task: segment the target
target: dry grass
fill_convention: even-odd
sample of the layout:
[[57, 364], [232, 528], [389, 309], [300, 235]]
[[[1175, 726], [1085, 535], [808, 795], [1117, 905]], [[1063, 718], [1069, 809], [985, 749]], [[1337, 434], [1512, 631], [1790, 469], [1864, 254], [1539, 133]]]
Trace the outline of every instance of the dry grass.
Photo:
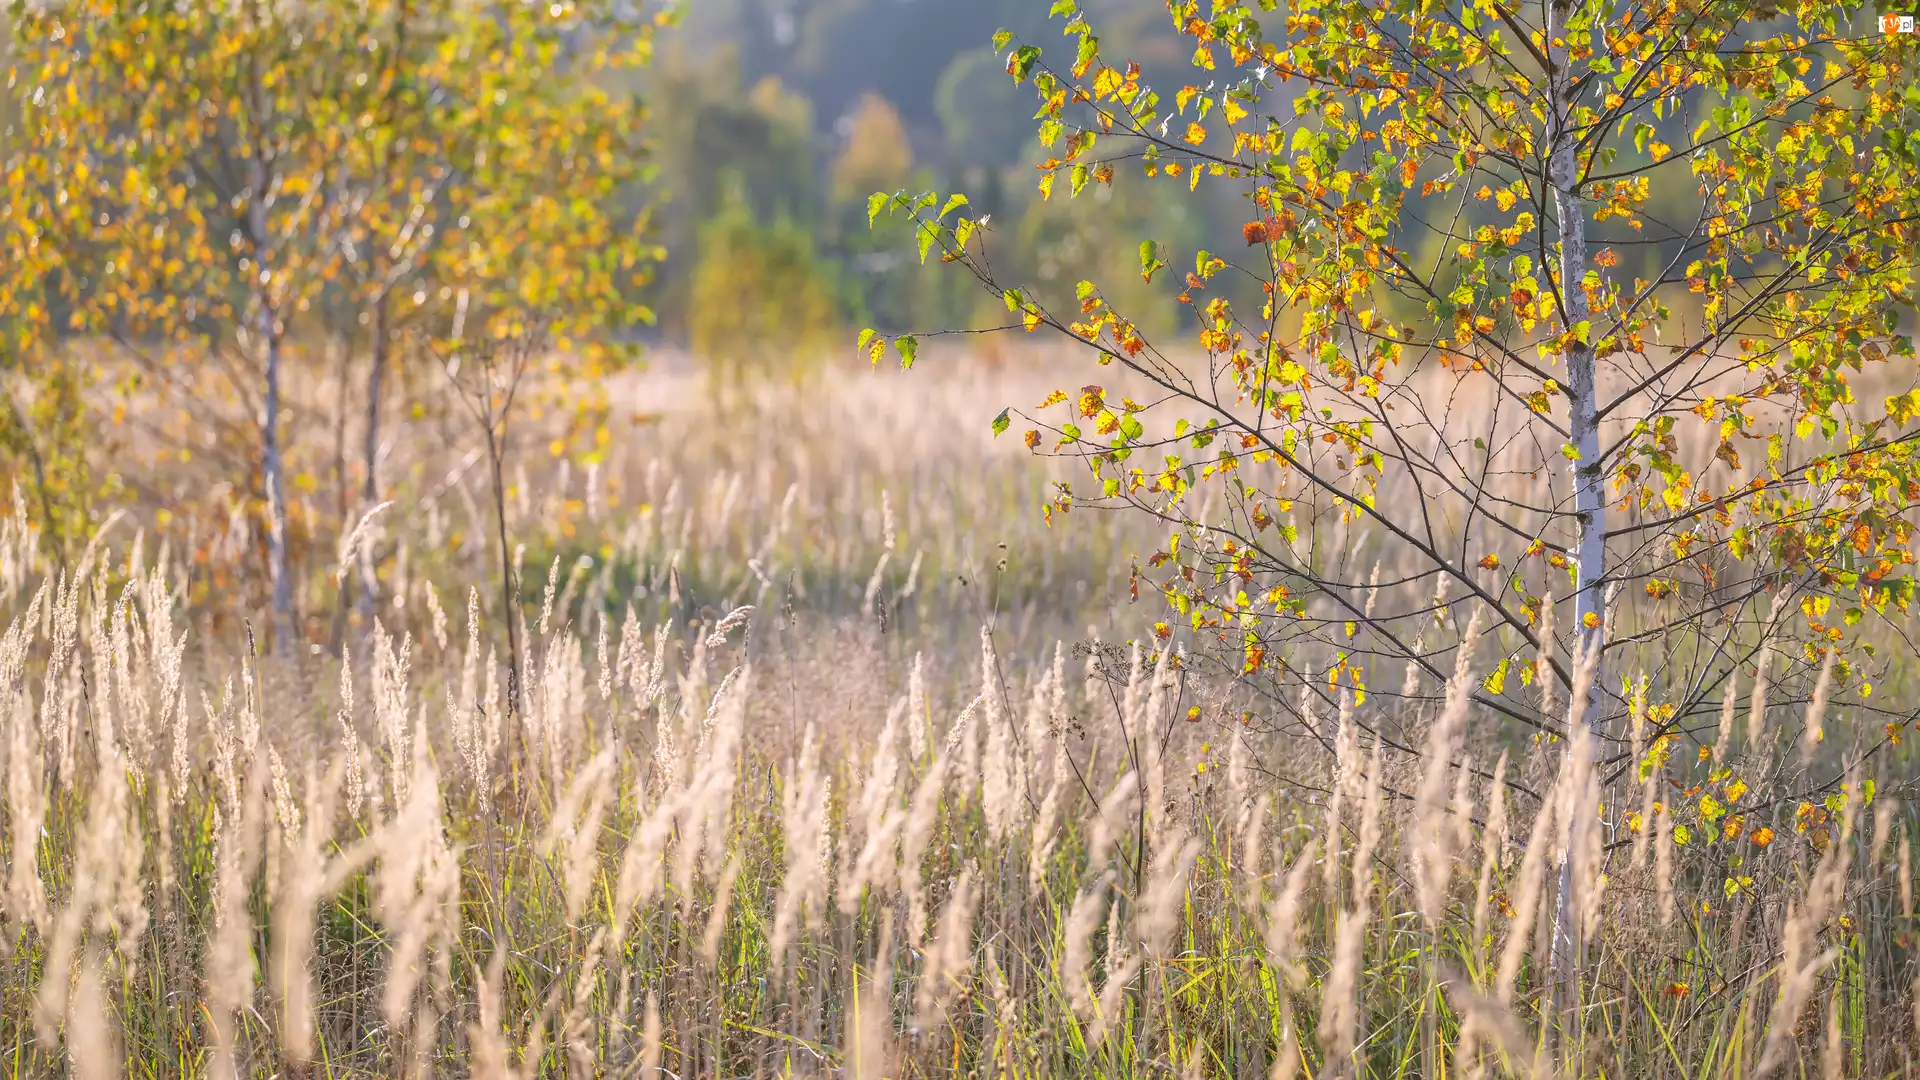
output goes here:
[[[933, 1076], [1906, 1076], [1915, 1032], [1910, 815], [1892, 801], [1912, 776], [1901, 746], [1864, 757], [1850, 716], [1766, 725], [1765, 704], [1689, 736], [1607, 783], [1587, 747], [1511, 738], [1457, 692], [1437, 715], [1385, 715], [1376, 700], [1282, 725], [1144, 633], [1155, 612], [1123, 603], [1132, 526], [1107, 518], [1045, 530], [1030, 510], [1047, 478], [984, 431], [999, 404], [1044, 396], [1050, 380], [963, 369], [902, 377], [837, 373], [734, 419], [706, 414], [697, 387], [664, 375], [613, 387], [614, 447], [593, 471], [551, 464], [534, 420], [510, 500], [525, 579], [523, 610], [497, 610], [481, 477], [429, 415], [400, 425], [387, 468], [395, 500], [340, 557], [359, 510], [328, 525], [311, 509], [301, 598], [309, 649], [256, 657], [246, 619], [257, 597], [245, 527], [178, 503], [160, 536], [153, 504], [112, 526], [61, 574], [18, 511], [0, 525], [0, 749], [6, 756], [0, 1067], [18, 1076], [767, 1075]], [[1563, 854], [1586, 943], [1577, 986], [1553, 999], [1543, 975]], [[505, 672], [503, 616], [525, 621], [526, 682], [516, 701]], [[1800, 799], [1805, 776], [1850, 760], [1849, 796]], [[1702, 793], [1741, 809], [1708, 838], [1697, 815]], [[1803, 761], [1800, 727], [1825, 728], [1819, 763]]]

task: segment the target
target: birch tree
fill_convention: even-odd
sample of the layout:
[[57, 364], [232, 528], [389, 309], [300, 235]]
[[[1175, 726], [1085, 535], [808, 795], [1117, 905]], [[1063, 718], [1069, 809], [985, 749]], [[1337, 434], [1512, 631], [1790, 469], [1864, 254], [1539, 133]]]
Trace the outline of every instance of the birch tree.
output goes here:
[[14, 75], [36, 83], [35, 107], [23, 125], [22, 158], [44, 160], [53, 203], [75, 206], [42, 241], [60, 250], [72, 333], [97, 335], [118, 344], [156, 384], [183, 386], [210, 375], [242, 401], [253, 423], [258, 454], [248, 488], [262, 521], [275, 648], [286, 648], [293, 634], [293, 582], [289, 566], [289, 498], [284, 474], [283, 393], [290, 333], [325, 285], [327, 253], [316, 232], [325, 204], [320, 129], [327, 112], [308, 105], [328, 99], [341, 57], [333, 44], [344, 31], [323, 7], [292, 20], [279, 4], [244, 3], [232, 5], [62, 5], [16, 11]]
[[[1143, 237], [1137, 268], [1089, 267], [1071, 297], [997, 273], [991, 224], [958, 193], [876, 193], [869, 213], [911, 216], [922, 254], [955, 264], [1006, 305], [1003, 331], [1063, 339], [1084, 362], [1084, 383], [1001, 411], [992, 428], [1086, 469], [1050, 492], [1048, 521], [1104, 507], [1162, 521], [1166, 540], [1135, 564], [1132, 591], [1167, 603], [1151, 634], [1186, 638], [1264, 720], [1319, 739], [1345, 696], [1372, 737], [1402, 750], [1436, 706], [1471, 612], [1485, 612], [1475, 702], [1519, 732], [1554, 741], [1585, 725], [1603, 782], [1638, 781], [1683, 746], [1705, 754], [1728, 679], [1761, 686], [1754, 704], [1801, 699], [1831, 651], [1836, 703], [1877, 720], [1875, 646], [1909, 611], [1916, 476], [1912, 274], [1920, 224], [1915, 37], [1883, 33], [1873, 10], [1851, 3], [1756, 4], [1693, 0], [1342, 0], [1169, 2], [1169, 16], [1194, 49], [1185, 78], [1103, 54], [1097, 25], [1074, 0], [1053, 4], [1068, 44], [1057, 52], [999, 35], [1009, 75], [1037, 92], [1040, 196], [1080, 199], [1106, 185], [1143, 184], [1231, 221], [1209, 250], [1172, 252]], [[1191, 335], [1155, 341], [1109, 297], [1114, 276], [1135, 271], [1189, 308]], [[1564, 980], [1578, 968], [1582, 930], [1572, 857], [1564, 859], [1550, 966]], [[1784, 792], [1757, 782], [1699, 812], [1709, 826]], [[923, 341], [865, 332], [861, 347], [913, 364]], [[1575, 693], [1581, 657], [1592, 656], [1590, 693]], [[1608, 797], [1609, 824], [1631, 823]]]
[[[643, 4], [310, 3], [82, 3], [14, 6], [9, 86], [18, 86], [23, 111], [7, 146], [7, 247], [32, 254], [35, 287], [54, 296], [65, 322], [55, 332], [110, 343], [150, 385], [189, 407], [220, 391], [241, 400], [251, 427], [226, 441], [257, 448], [244, 489], [260, 523], [276, 649], [294, 641], [298, 531], [285, 474], [284, 382], [303, 342], [327, 336], [365, 342], [370, 350], [366, 496], [377, 495], [378, 410], [383, 380], [402, 333], [446, 335], [459, 305], [468, 337], [519, 337], [530, 324], [550, 328], [558, 347], [589, 364], [613, 347], [613, 335], [651, 317], [636, 296], [659, 252], [644, 240], [645, 215], [623, 210], [615, 196], [643, 173], [642, 108], [617, 77], [648, 60], [660, 16]], [[22, 313], [47, 324], [50, 302]], [[327, 323], [337, 311], [367, 326]], [[200, 409], [202, 423], [222, 424], [215, 410]]]

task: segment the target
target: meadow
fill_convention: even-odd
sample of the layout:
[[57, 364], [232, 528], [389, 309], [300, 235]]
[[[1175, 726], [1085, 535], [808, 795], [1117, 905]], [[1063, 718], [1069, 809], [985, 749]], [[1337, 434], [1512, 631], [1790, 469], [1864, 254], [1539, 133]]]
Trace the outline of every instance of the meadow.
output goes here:
[[[1128, 597], [1129, 567], [1156, 542], [1139, 520], [1079, 511], [1046, 524], [1038, 510], [1055, 475], [987, 426], [998, 407], [1044, 397], [1055, 371], [950, 354], [910, 374], [837, 367], [718, 406], [699, 375], [669, 361], [608, 383], [594, 454], [574, 454], [565, 384], [530, 395], [503, 477], [514, 603], [503, 606], [485, 458], [445, 403], [397, 419], [383, 438], [384, 500], [364, 504], [338, 450], [356, 435], [319, 405], [342, 392], [320, 380], [290, 391], [299, 557], [297, 641], [268, 642], [255, 522], [178, 451], [214, 422], [149, 401], [115, 437], [122, 506], [100, 508], [91, 542], [47, 545], [22, 485], [0, 527], [0, 747], [6, 765], [0, 935], [0, 1071], [9, 1076], [1338, 1077], [1854, 1077], [1911, 1075], [1917, 1022], [1910, 759], [1902, 742], [1903, 642], [1890, 631], [1879, 715], [1741, 684], [1711, 718], [1652, 748], [1625, 731], [1640, 768], [1599, 769], [1587, 747], [1515, 731], [1471, 704], [1478, 625], [1464, 604], [1435, 617], [1469, 643], [1437, 710], [1406, 710], [1387, 694], [1284, 709], [1208, 669], [1153, 596]], [[1570, 862], [1586, 946], [1568, 987], [1547, 978], [1556, 873]]]

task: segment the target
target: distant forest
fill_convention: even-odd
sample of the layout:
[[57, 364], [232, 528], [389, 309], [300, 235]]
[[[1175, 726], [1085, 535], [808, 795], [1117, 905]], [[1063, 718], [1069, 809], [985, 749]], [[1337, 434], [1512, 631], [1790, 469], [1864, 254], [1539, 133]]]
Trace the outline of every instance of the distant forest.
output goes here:
[[[1188, 207], [1157, 208], [1141, 189], [1119, 186], [1104, 198], [1099, 216], [1059, 198], [1047, 204], [1034, 197], [1040, 148], [1034, 134], [1032, 89], [1014, 85], [990, 41], [1001, 27], [1054, 53], [1067, 47], [1045, 4], [1032, 0], [700, 0], [682, 7], [678, 26], [661, 37], [659, 59], [646, 77], [659, 239], [669, 252], [652, 297], [662, 337], [717, 362], [798, 364], [851, 346], [847, 327], [872, 323], [890, 329], [956, 325], [984, 315], [981, 296], [960, 275], [918, 265], [903, 227], [868, 229], [865, 198], [875, 190], [961, 190], [994, 219], [994, 250], [1042, 288], [1072, 289], [1058, 266], [1091, 257], [1123, 267], [1134, 258], [1140, 229], [1150, 229], [1176, 250], [1198, 241]], [[1163, 4], [1147, 0], [1098, 0], [1108, 55], [1126, 55], [1151, 71], [1186, 67]], [[1146, 299], [1148, 321], [1174, 318], [1170, 299]]]
[[[1002, 27], [1043, 46], [1058, 42], [1061, 19], [1048, 20], [1043, 0], [700, 0], [684, 9], [679, 40], [664, 43], [696, 61], [726, 57], [751, 82], [770, 75], [808, 100], [825, 131], [845, 137], [864, 96], [876, 93], [898, 111], [917, 158], [930, 161], [1006, 165], [1023, 159], [1033, 144], [1029, 110], [1018, 112], [1015, 89], [991, 47], [991, 35]], [[1178, 64], [1185, 58], [1162, 3], [1151, 0], [1102, 0], [1085, 6], [1098, 14], [1107, 49], [1153, 66]]]

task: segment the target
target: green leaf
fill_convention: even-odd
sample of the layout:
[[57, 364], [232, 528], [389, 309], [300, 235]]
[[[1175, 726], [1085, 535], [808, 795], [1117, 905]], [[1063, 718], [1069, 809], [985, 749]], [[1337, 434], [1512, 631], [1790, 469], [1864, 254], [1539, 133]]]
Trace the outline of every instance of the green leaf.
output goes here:
[[917, 354], [917, 339], [910, 335], [897, 337], [894, 344], [901, 357], [903, 369], [910, 369], [914, 364]]
[[992, 41], [992, 47], [996, 53], [1005, 48], [1012, 38], [1012, 32], [1005, 29], [999, 29], [993, 34]]
[[1024, 302], [1024, 298], [1019, 289], [1008, 289], [1003, 292], [1003, 298], [1006, 308], [1009, 312], [1018, 312]]
[[870, 229], [873, 226], [881, 209], [885, 207], [890, 196], [884, 192], [875, 192], [869, 196], [867, 206]]
[[992, 422], [992, 428], [996, 438], [1007, 429], [1010, 423], [1009, 414], [1009, 409], [1003, 408]]
[[1014, 52], [1008, 63], [1008, 70], [1018, 82], [1024, 82], [1038, 62], [1041, 54], [1041, 50], [1033, 46], [1023, 46]]
[[1075, 72], [1077, 77], [1080, 72], [1089, 66], [1098, 55], [1099, 47], [1099, 39], [1091, 34], [1082, 34], [1077, 47]]
[[949, 213], [961, 207], [969, 205], [968, 197], [960, 193], [954, 193], [949, 197], [937, 217], [943, 218]]
[[1166, 266], [1165, 262], [1158, 258], [1156, 241], [1146, 240], [1139, 245], [1139, 253], [1143, 280], [1150, 283], [1154, 275]]

